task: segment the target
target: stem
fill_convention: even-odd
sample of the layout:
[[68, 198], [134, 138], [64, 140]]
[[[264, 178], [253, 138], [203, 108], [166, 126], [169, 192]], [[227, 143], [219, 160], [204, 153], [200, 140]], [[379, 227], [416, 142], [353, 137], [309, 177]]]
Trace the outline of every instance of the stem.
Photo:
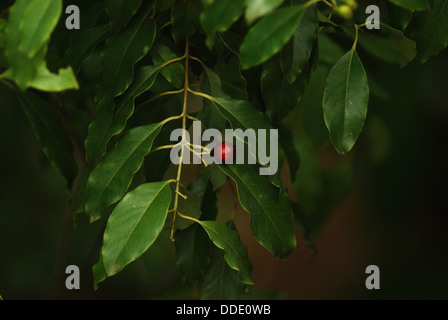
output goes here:
[[160, 69], [162, 69], [168, 65], [172, 63], [180, 61], [186, 58], [186, 55], [180, 57], [174, 58], [163, 63], [160, 67]]
[[[181, 115], [182, 117], [182, 127], [183, 131], [182, 136], [182, 142], [183, 144], [186, 138], [185, 133], [186, 133], [187, 109], [188, 100], [189, 84], [188, 74], [189, 68], [189, 39], [187, 36], [186, 40], [185, 59], [185, 67], [184, 92], [183, 110]], [[171, 233], [170, 239], [174, 242], [174, 227], [175, 223], [176, 215], [179, 214], [178, 209], [178, 203], [180, 191], [179, 190], [180, 186], [180, 182], [182, 170], [182, 165], [184, 150], [184, 146], [182, 146], [177, 174], [176, 181], [177, 179], [175, 194], [174, 205], [173, 209], [174, 213], [173, 218]]]
[[359, 29], [361, 27], [356, 25], [355, 30], [356, 30], [354, 44], [353, 42], [352, 50], [355, 50], [356, 48], [357, 43], [358, 39]]
[[182, 218], [193, 221], [200, 224], [200, 221], [199, 220], [189, 216], [184, 215], [179, 212], [176, 213]]
[[168, 22], [161, 26], [158, 31], [159, 32], [166, 27], [172, 25], [172, 21], [168, 21]]
[[188, 90], [189, 92], [195, 95], [200, 96], [209, 100], [213, 102], [214, 101], [213, 97], [207, 94], [200, 92], [189, 89]]
[[14, 84], [12, 84], [4, 78], [0, 76], [0, 82], [4, 84], [10, 88], [11, 90], [15, 90], [15, 89], [13, 85]]
[[154, 152], [165, 149], [170, 149], [176, 146], [177, 146], [177, 144], [173, 144], [171, 145], [166, 145], [155, 148], [151, 150], [151, 153]]
[[179, 119], [183, 117], [183, 114], [181, 114], [181, 115], [169, 117], [162, 121], [162, 125], [166, 124], [168, 122]]
[[166, 92], [161, 93], [154, 98], [155, 99], [156, 99], [163, 96], [168, 95], [172, 95], [180, 93], [184, 92], [183, 91], [183, 89], [179, 89], [181, 90], [168, 91], [164, 91]]

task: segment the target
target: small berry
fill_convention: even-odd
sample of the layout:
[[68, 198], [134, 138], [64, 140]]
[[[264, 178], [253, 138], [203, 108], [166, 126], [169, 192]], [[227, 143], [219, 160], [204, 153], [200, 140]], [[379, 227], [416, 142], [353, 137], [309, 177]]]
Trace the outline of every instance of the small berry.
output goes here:
[[225, 163], [230, 162], [231, 158], [232, 160], [234, 156], [234, 146], [230, 143], [224, 142], [222, 143], [217, 145], [212, 151], [212, 156], [216, 159], [222, 163]]
[[346, 0], [344, 1], [352, 10], [353, 11], [357, 9], [358, 5], [356, 0]]
[[352, 8], [347, 5], [342, 5], [337, 8], [337, 13], [342, 17], [347, 20], [351, 18], [353, 15]]

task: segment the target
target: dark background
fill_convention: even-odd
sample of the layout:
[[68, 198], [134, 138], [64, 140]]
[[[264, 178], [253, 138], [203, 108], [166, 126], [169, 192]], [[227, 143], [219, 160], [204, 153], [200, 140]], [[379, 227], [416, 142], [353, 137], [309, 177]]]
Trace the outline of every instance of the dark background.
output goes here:
[[[300, 128], [295, 133], [295, 141], [301, 153], [302, 163], [295, 185], [287, 185], [294, 197], [302, 202], [313, 223], [313, 239], [318, 250], [317, 256], [312, 263], [309, 251], [302, 240], [302, 232], [297, 231], [298, 247], [286, 262], [275, 259], [253, 239], [248, 228], [248, 214], [239, 209], [236, 215], [236, 223], [254, 264], [253, 279], [256, 284], [248, 298], [339, 299], [448, 299], [448, 212], [446, 203], [448, 116], [448, 55], [447, 51], [422, 65], [412, 63], [402, 70], [392, 64], [372, 60], [360, 50], [360, 56], [366, 67], [371, 89], [369, 109], [366, 125], [353, 151], [343, 157], [338, 155], [327, 141], [328, 135], [323, 124], [319, 96], [328, 69], [317, 69], [299, 109], [287, 122]], [[91, 267], [96, 262], [100, 235], [105, 221], [89, 225], [86, 218], [79, 217], [76, 228], [64, 216], [69, 194], [64, 181], [47, 161], [27, 119], [18, 102], [6, 87], [0, 83], [0, 293], [4, 299], [43, 299], [114, 298], [129, 299], [164, 298], [173, 299], [190, 297], [189, 290], [181, 283], [174, 261], [174, 252], [167, 230], [147, 253], [117, 275], [100, 284], [100, 289], [94, 293]], [[65, 290], [65, 267], [72, 263], [81, 268], [81, 291]], [[381, 272], [381, 289], [369, 291], [365, 288], [366, 266], [378, 265]], [[230, 210], [231, 189], [226, 185], [219, 197], [221, 216]], [[302, 117], [311, 114], [314, 120], [304, 124]]]

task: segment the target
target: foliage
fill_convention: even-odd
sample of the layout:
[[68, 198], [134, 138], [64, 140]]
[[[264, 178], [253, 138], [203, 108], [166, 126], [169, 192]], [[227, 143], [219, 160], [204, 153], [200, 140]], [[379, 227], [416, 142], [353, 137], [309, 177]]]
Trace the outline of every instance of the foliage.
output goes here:
[[[62, 0], [16, 0], [12, 5], [0, 8], [0, 81], [16, 94], [50, 162], [65, 178], [77, 214], [87, 215], [92, 223], [100, 219], [108, 219], [94, 272], [95, 287], [141, 256], [156, 240], [164, 228], [169, 228], [176, 250], [176, 259], [184, 281], [192, 287], [197, 286], [201, 298], [234, 298], [253, 283], [251, 277], [252, 263], [231, 217], [225, 222], [218, 214], [217, 195], [226, 183], [236, 187], [235, 197], [250, 216], [250, 228], [256, 241], [277, 258], [286, 259], [294, 250], [297, 243], [294, 224], [304, 232], [304, 241], [313, 252], [307, 206], [314, 194], [300, 194], [301, 201], [293, 201], [287, 186], [294, 182], [300, 191], [304, 184], [313, 184], [318, 179], [312, 174], [296, 182], [300, 156], [307, 157], [307, 140], [320, 140], [309, 130], [307, 138], [294, 143], [294, 126], [288, 122], [288, 116], [297, 109], [315, 70], [324, 66], [330, 70], [323, 80], [322, 109], [312, 111], [326, 124], [329, 139], [338, 153], [344, 155], [351, 151], [363, 130], [369, 103], [369, 77], [361, 58], [366, 55], [404, 67], [414, 61], [422, 64], [448, 46], [448, 0], [427, 0], [378, 2], [382, 13], [380, 30], [366, 30], [365, 1], [286, 0], [222, 0], [150, 1], [134, 0], [78, 1], [81, 12], [81, 30], [64, 29], [63, 4]], [[198, 176], [187, 187], [181, 182], [185, 167], [182, 162], [176, 166], [177, 176], [169, 176], [169, 136], [173, 128], [189, 129], [192, 120], [200, 119], [205, 128], [278, 129], [280, 142], [279, 163], [282, 168], [289, 167], [290, 175], [260, 176], [258, 164], [228, 164], [198, 165]], [[326, 177], [345, 185], [349, 175], [343, 165]], [[200, 153], [205, 147], [192, 144], [190, 149]], [[84, 125], [75, 128], [74, 121], [82, 117]], [[305, 111], [301, 123], [312, 122]], [[350, 16], [343, 12], [342, 7], [349, 8]], [[309, 166], [316, 159], [304, 159]]]

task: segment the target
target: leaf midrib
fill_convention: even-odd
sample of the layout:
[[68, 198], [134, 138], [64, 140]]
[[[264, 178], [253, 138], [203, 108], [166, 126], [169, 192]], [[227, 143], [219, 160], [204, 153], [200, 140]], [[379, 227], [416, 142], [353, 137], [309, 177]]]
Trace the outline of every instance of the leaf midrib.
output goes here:
[[350, 55], [350, 57], [348, 67], [346, 85], [345, 92], [344, 105], [344, 109], [343, 126], [342, 130], [343, 134], [342, 136], [342, 140], [344, 140], [346, 135], [346, 120], [348, 109], [347, 111], [348, 99], [348, 92], [350, 77], [352, 62], [355, 51], [356, 50], [352, 49]]
[[[46, 4], [47, 4], [43, 12], [41, 10], [42, 14], [39, 18], [37, 25], [36, 23], [37, 27], [35, 28], [33, 28], [33, 36], [29, 38], [33, 39], [36, 37], [37, 31], [40, 29], [38, 28], [41, 23], [41, 22], [46, 15], [48, 11], [51, 4], [49, 0]], [[39, 50], [39, 49], [35, 50], [32, 54], [28, 53], [27, 54], [28, 58], [30, 58], [36, 54]], [[18, 27], [22, 30], [19, 30], [23, 32], [22, 28]], [[21, 22], [20, 26], [24, 25]], [[20, 48], [19, 46], [19, 51], [21, 51]], [[22, 21], [25, 22], [25, 20]]]

